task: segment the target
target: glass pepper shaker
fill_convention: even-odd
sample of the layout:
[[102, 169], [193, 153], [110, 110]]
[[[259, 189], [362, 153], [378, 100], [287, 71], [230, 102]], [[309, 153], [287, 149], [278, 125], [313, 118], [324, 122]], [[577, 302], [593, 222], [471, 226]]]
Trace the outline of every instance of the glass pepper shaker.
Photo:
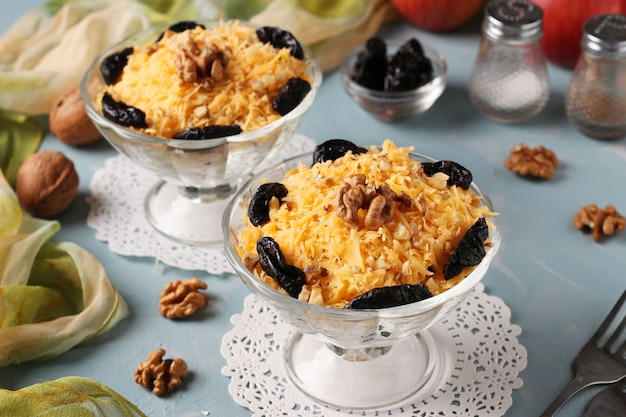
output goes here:
[[626, 136], [626, 16], [614, 14], [592, 16], [586, 21], [581, 42], [581, 55], [578, 60], [566, 94], [566, 110], [568, 118], [581, 133], [592, 138], [604, 140], [615, 140]]
[[540, 42], [543, 32], [543, 12], [540, 7], [528, 1], [516, 0], [504, 0], [490, 3], [486, 8], [482, 29], [482, 37], [480, 47], [472, 71], [469, 84], [469, 96], [476, 107], [488, 118], [494, 121], [504, 123], [515, 123], [525, 121], [539, 113], [547, 103], [550, 92], [546, 60]]

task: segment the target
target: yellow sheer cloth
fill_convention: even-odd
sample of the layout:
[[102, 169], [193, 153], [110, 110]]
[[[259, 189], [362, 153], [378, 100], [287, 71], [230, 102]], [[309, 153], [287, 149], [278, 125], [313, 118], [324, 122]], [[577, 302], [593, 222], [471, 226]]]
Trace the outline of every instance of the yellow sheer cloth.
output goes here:
[[94, 256], [78, 245], [70, 242], [58, 242], [50, 240], [60, 228], [59, 222], [34, 218], [23, 212], [13, 190], [0, 171], [0, 366], [36, 360], [44, 360], [54, 357], [95, 336], [107, 331], [129, 313], [126, 303], [111, 283], [104, 268]]
[[0, 389], [0, 415], [4, 416], [21, 417], [42, 416], [51, 417], [147, 417], [137, 407], [115, 391], [97, 381], [82, 377], [70, 376], [47, 382], [32, 385], [22, 389], [14, 391]]

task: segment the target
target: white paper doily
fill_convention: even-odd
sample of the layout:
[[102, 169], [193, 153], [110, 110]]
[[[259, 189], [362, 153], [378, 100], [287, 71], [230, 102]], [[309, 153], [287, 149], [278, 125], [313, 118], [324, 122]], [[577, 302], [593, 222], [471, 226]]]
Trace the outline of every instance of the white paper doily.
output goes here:
[[[165, 264], [187, 270], [203, 270], [213, 274], [220, 274], [233, 271], [225, 257], [221, 246], [201, 248], [183, 244], [169, 239], [152, 228], [144, 214], [144, 198], [148, 191], [159, 179], [155, 174], [137, 165], [125, 156], [121, 154], [106, 160], [104, 166], [95, 172], [90, 183], [91, 194], [87, 199], [90, 209], [86, 224], [96, 230], [96, 238], [107, 242], [113, 252], [123, 255], [152, 257]], [[301, 134], [296, 134], [291, 140], [259, 166], [258, 170], [280, 161], [288, 157], [312, 151], [315, 145], [313, 140]]]
[[245, 298], [243, 312], [230, 317], [234, 328], [225, 334], [222, 340], [221, 352], [228, 364], [221, 369], [224, 375], [231, 378], [228, 390], [236, 402], [252, 411], [254, 417], [307, 417], [380, 416], [448, 417], [453, 416], [502, 416], [511, 405], [512, 390], [521, 388], [523, 381], [517, 376], [527, 365], [526, 349], [519, 343], [517, 337], [521, 332], [521, 327], [510, 323], [510, 310], [500, 298], [485, 294], [483, 285], [479, 284], [465, 302], [444, 320], [428, 330], [441, 347], [456, 353], [447, 380], [423, 400], [410, 401], [401, 407], [380, 412], [342, 411], [318, 405], [303, 393], [288, 379], [284, 364], [282, 348], [287, 342], [291, 331], [290, 327], [282, 323], [273, 310], [251, 293]]

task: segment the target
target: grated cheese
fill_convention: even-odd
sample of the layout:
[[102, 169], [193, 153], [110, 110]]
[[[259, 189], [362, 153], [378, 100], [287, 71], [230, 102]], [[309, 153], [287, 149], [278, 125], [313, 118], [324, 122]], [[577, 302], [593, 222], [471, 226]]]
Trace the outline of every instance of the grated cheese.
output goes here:
[[[462, 236], [479, 218], [497, 215], [481, 204], [480, 197], [469, 190], [447, 185], [447, 175], [439, 173], [430, 177], [424, 174], [420, 163], [410, 157], [411, 148], [400, 148], [387, 139], [380, 150], [373, 146], [364, 154], [354, 155], [350, 152], [339, 159], [316, 164], [311, 167], [302, 164], [287, 173], [282, 183], [289, 190], [281, 205], [273, 204], [270, 210], [270, 221], [258, 227], [248, 225], [239, 234], [239, 256], [256, 258], [256, 241], [263, 236], [271, 236], [279, 244], [287, 262], [305, 271], [307, 281], [299, 297], [301, 301], [341, 308], [354, 297], [376, 287], [405, 284], [424, 283], [434, 295], [449, 289], [470, 273], [473, 268], [467, 267], [458, 276], [448, 280], [443, 279], [442, 270], [452, 251]], [[368, 182], [374, 182], [377, 187], [384, 181], [397, 193], [405, 193], [413, 200], [410, 208], [398, 205], [393, 211], [393, 219], [374, 230], [363, 227], [364, 209], [359, 209], [359, 224], [344, 221], [335, 211], [333, 201], [343, 179], [357, 173], [364, 174]], [[251, 271], [267, 284], [282, 291], [275, 281], [255, 265]]]
[[[138, 130], [149, 135], [170, 138], [176, 134], [194, 127], [202, 127], [210, 125], [239, 125], [245, 133], [270, 123], [282, 117], [271, 108], [271, 102], [279, 93], [288, 80], [295, 76], [311, 82], [306, 63], [291, 56], [287, 48], [278, 49], [259, 41], [254, 28], [233, 21], [204, 29], [198, 26], [194, 29], [179, 33], [167, 31], [159, 42], [135, 50], [129, 57], [120, 80], [106, 89], [115, 100], [140, 109], [146, 113], [147, 128]], [[196, 82], [185, 81], [177, 72], [176, 51], [190, 38], [198, 45], [214, 48], [222, 52], [226, 63], [221, 79], [205, 78]]]

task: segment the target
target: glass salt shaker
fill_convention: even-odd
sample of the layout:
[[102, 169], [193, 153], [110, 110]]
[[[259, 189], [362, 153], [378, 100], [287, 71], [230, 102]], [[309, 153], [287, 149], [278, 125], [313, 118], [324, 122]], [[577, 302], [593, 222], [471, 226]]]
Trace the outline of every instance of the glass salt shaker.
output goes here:
[[484, 116], [494, 121], [504, 123], [515, 123], [525, 121], [539, 113], [547, 103], [550, 92], [546, 60], [540, 42], [543, 32], [543, 12], [540, 7], [528, 1], [516, 0], [494, 1], [487, 6], [483, 23], [481, 43], [469, 82], [469, 97]]
[[581, 42], [581, 54], [575, 68], [566, 96], [566, 110], [568, 118], [581, 133], [591, 138], [603, 140], [613, 140], [626, 137], [626, 16], [614, 14], [592, 16], [586, 21]]

